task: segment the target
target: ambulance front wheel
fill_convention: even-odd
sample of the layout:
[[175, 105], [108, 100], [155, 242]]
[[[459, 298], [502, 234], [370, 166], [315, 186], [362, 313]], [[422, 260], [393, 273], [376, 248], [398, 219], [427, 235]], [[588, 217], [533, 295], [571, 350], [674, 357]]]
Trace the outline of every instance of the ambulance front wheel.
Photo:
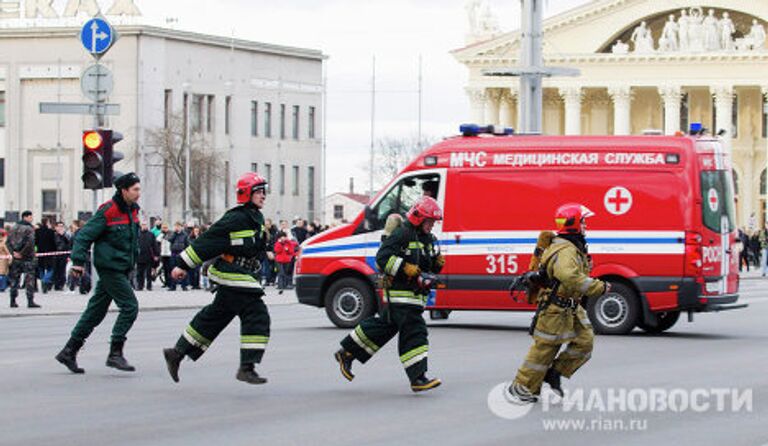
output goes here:
[[595, 332], [601, 334], [626, 334], [631, 332], [638, 323], [641, 313], [640, 303], [637, 295], [632, 288], [622, 282], [612, 282], [610, 292], [597, 298], [589, 299], [587, 303], [587, 311]]
[[374, 298], [373, 291], [367, 283], [359, 278], [347, 277], [334, 282], [328, 289], [325, 296], [325, 306], [326, 312], [329, 318], [337, 327], [344, 328], [353, 328], [364, 319], [373, 314], [376, 310], [376, 303]]

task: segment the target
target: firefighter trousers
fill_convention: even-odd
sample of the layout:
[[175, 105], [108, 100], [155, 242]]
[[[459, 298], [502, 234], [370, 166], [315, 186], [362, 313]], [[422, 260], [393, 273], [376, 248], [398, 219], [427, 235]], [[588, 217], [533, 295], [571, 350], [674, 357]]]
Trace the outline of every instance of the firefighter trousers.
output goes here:
[[231, 287], [220, 286], [212, 303], [201, 310], [197, 314], [186, 328], [177, 342], [176, 349], [180, 352], [195, 361], [199, 359], [217, 337], [230, 323], [237, 315], [241, 323], [241, 337], [240, 360], [241, 364], [260, 363], [269, 340], [270, 330], [270, 317], [266, 304], [262, 301], [263, 292], [259, 293], [251, 289], [239, 289]]
[[98, 282], [86, 308], [71, 334], [73, 338], [83, 341], [87, 339], [95, 328], [102, 322], [106, 315], [112, 300], [117, 305], [119, 312], [113, 328], [111, 340], [115, 342], [125, 342], [127, 334], [137, 318], [138, 312], [138, 302], [136, 298], [127, 273], [108, 270], [98, 270]]
[[371, 357], [396, 335], [399, 334], [398, 348], [401, 362], [409, 379], [413, 381], [427, 371], [428, 341], [427, 327], [422, 315], [423, 307], [418, 305], [402, 304], [391, 304], [379, 315], [375, 315], [364, 320], [347, 336], [341, 342], [342, 347], [362, 363], [366, 363]]
[[[523, 385], [534, 394], [540, 393], [542, 383], [548, 369], [552, 367], [564, 377], [569, 378], [590, 359], [593, 348], [594, 334], [589, 320], [585, 310], [580, 305], [575, 309], [567, 309], [551, 304], [541, 312], [533, 333], [534, 342], [516, 376], [515, 382]], [[563, 344], [567, 344], [566, 348], [560, 351]]]

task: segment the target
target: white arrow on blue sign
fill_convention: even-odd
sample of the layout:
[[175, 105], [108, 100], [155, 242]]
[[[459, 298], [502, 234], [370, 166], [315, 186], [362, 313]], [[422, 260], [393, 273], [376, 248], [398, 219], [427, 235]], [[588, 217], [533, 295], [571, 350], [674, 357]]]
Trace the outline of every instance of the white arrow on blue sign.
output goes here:
[[81, 30], [80, 40], [87, 51], [93, 55], [102, 55], [108, 51], [114, 42], [115, 36], [114, 28], [103, 18], [97, 17], [86, 22]]

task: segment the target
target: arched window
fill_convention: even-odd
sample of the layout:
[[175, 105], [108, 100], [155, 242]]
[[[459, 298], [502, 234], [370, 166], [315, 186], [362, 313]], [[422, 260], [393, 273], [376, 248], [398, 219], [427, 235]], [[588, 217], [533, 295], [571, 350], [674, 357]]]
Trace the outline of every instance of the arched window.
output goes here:
[[764, 169], [763, 170], [760, 177], [760, 194], [764, 196], [766, 195], [766, 179], [767, 171], [768, 170]]

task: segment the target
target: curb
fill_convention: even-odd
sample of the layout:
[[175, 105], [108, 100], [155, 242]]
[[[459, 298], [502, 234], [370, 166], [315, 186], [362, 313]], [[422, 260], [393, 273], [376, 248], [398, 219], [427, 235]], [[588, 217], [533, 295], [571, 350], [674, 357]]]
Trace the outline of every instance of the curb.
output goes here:
[[[0, 314], [0, 319], [53, 316], [69, 316], [82, 314], [85, 308], [85, 305], [82, 310], [77, 311], [63, 310], [59, 312], [35, 312], [27, 314]], [[154, 307], [140, 308], [139, 313], [146, 312], [176, 311], [200, 309], [209, 304], [199, 304], [201, 305], [178, 306], [166, 306]], [[280, 306], [295, 305], [298, 303], [290, 302], [285, 303], [278, 303], [268, 304], [268, 306]], [[110, 309], [107, 313], [118, 313], [120, 309]]]

